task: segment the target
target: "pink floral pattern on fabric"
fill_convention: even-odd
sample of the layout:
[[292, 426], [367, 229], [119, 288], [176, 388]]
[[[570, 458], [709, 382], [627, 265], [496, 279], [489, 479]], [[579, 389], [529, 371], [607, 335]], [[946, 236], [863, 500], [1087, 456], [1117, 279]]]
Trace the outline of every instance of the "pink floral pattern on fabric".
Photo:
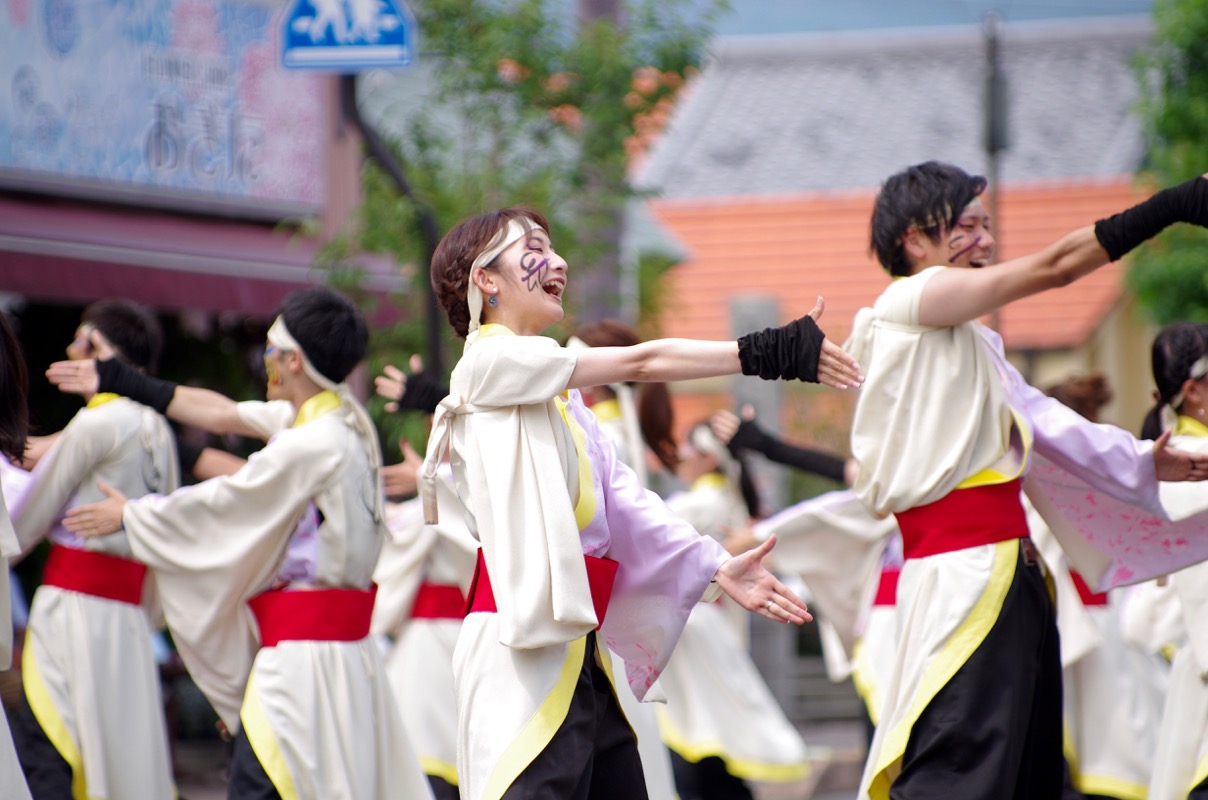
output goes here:
[[1208, 559], [1208, 511], [1173, 522], [1094, 490], [1086, 483], [1042, 457], [1033, 456], [1029, 478], [1037, 483], [1064, 520], [1099, 552], [1112, 561], [1095, 588], [1100, 591], [1122, 585], [1136, 583], [1172, 573], [1192, 564]]

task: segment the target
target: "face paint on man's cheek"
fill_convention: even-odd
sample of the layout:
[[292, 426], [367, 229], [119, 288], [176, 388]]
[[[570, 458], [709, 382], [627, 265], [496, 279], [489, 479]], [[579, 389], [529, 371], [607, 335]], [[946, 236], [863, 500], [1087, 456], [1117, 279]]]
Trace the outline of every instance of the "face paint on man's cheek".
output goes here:
[[279, 385], [281, 376], [274, 356], [275, 348], [271, 347], [266, 349], [263, 360], [265, 370], [266, 380], [269, 385]]
[[978, 247], [981, 241], [981, 236], [973, 238], [972, 243], [965, 247], [961, 247], [966, 240], [966, 236], [962, 234], [958, 234], [949, 240], [949, 251], [950, 249], [949, 261], [954, 261]]

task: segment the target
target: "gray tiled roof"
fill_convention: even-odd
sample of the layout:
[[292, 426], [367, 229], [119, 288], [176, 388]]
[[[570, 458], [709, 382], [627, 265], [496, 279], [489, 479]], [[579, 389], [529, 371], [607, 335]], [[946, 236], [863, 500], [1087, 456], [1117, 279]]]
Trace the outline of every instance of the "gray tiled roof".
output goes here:
[[[987, 170], [982, 138], [985, 59], [981, 28], [977, 27], [719, 38], [710, 65], [678, 105], [667, 130], [641, 169], [638, 183], [670, 198], [785, 193], [875, 186], [903, 166], [930, 159], [948, 160], [976, 173]], [[1132, 110], [1138, 93], [1130, 56], [1150, 40], [1153, 25], [1146, 16], [1013, 25], [1002, 28], [1002, 63], [1009, 81], [1010, 146], [1000, 159], [999, 181], [1011, 182], [1130, 174], [1138, 167], [1143, 152], [1140, 126]]]

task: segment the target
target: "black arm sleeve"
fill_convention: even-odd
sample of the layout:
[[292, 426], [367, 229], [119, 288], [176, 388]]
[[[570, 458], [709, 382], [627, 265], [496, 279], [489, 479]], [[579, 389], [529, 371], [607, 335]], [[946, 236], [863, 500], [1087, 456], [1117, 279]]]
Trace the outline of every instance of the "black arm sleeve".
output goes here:
[[778, 379], [818, 382], [817, 369], [825, 335], [812, 318], [807, 315], [782, 327], [766, 329], [748, 334], [738, 339], [738, 346], [742, 375], [755, 375], [766, 380]]
[[845, 483], [845, 459], [834, 454], [819, 450], [795, 446], [773, 436], [752, 421], [744, 420], [729, 444], [732, 451], [747, 450], [760, 453], [773, 462], [831, 479], [840, 483]]
[[96, 369], [98, 377], [98, 392], [104, 392], [118, 394], [148, 406], [163, 414], [172, 400], [177, 384], [169, 381], [152, 377], [140, 372], [117, 358], [96, 361]]
[[1095, 236], [1112, 261], [1118, 260], [1137, 246], [1176, 222], [1185, 222], [1208, 227], [1208, 180], [1198, 177], [1179, 185], [1160, 191], [1152, 197], [1118, 214], [1099, 220], [1095, 223]]
[[418, 410], [433, 414], [441, 400], [449, 394], [449, 388], [426, 372], [417, 372], [408, 376], [403, 394], [398, 403], [398, 411]]

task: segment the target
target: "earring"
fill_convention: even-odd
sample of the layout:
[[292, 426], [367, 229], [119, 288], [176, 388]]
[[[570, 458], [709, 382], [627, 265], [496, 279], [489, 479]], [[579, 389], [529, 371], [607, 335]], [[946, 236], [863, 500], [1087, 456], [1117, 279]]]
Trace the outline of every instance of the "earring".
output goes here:
[[498, 297], [493, 294], [488, 297], [488, 305], [494, 307], [498, 307]]

